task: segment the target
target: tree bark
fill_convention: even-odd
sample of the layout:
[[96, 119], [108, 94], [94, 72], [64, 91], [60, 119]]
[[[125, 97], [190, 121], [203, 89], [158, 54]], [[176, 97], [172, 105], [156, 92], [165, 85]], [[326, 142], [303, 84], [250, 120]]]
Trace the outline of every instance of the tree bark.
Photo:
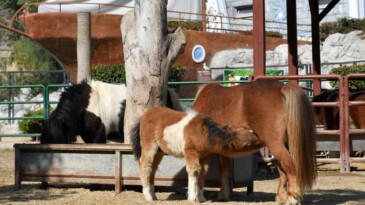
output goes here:
[[142, 115], [146, 111], [153, 106], [164, 105], [166, 97], [168, 76], [170, 69], [178, 56], [184, 50], [186, 43], [186, 38], [181, 29], [179, 28], [173, 32], [169, 33], [167, 27], [167, 0], [136, 0], [134, 10], [127, 13], [123, 18], [121, 27], [126, 75], [127, 91], [126, 108], [124, 122], [125, 122], [124, 129], [125, 143], [130, 143], [130, 133], [132, 128]]
[[89, 13], [78, 13], [77, 16], [77, 62], [78, 66], [77, 73], [77, 83], [79, 83], [83, 80], [87, 79], [91, 79], [91, 14]]

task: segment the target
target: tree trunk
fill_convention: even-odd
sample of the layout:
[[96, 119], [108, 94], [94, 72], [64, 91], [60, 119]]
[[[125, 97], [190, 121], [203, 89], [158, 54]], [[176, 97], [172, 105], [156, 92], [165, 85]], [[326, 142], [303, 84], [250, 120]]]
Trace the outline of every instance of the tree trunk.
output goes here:
[[167, 91], [167, 83], [169, 71], [179, 54], [182, 53], [186, 43], [186, 38], [182, 31], [178, 28], [175, 32], [169, 33], [167, 29], [167, 0], [135, 0], [135, 9], [123, 16], [121, 28], [122, 35], [127, 87], [127, 93], [124, 131], [125, 143], [130, 143], [130, 132], [135, 123], [137, 122], [143, 113], [153, 106], [164, 105]]
[[80, 83], [82, 80], [87, 79], [91, 79], [91, 14], [89, 13], [78, 13], [77, 16], [77, 62], [78, 66], [77, 73], [77, 83]]

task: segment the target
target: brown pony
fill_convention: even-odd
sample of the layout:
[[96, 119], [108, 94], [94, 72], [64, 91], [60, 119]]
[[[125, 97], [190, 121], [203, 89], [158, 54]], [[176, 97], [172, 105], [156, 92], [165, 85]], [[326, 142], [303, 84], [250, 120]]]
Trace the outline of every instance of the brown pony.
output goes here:
[[[328, 130], [335, 130], [339, 129], [339, 111], [338, 107], [316, 107], [316, 117], [319, 123], [324, 125], [324, 128]], [[353, 124], [356, 128], [361, 129], [365, 129], [365, 106], [349, 106], [349, 112], [350, 118], [349, 122]], [[339, 94], [338, 90], [325, 90], [318, 95], [313, 98], [312, 102], [339, 102]], [[365, 91], [353, 90], [350, 91], [349, 100], [352, 101], [365, 101]]]
[[[340, 124], [339, 111], [338, 107], [316, 107], [316, 117], [318, 124], [323, 124], [325, 129], [330, 130], [338, 130]], [[349, 107], [349, 125], [355, 128], [360, 129], [365, 129], [365, 105], [358, 105]], [[312, 102], [339, 102], [339, 95], [338, 90], [325, 90], [318, 95], [313, 98]], [[349, 101], [365, 101], [365, 91], [361, 90], [351, 90], [349, 96]], [[361, 150], [356, 150], [350, 154], [351, 156], [360, 157], [364, 156], [365, 151]], [[329, 152], [336, 155], [331, 155], [331, 157], [338, 157], [339, 152]]]
[[[365, 129], [365, 107], [364, 105], [358, 106], [351, 106], [349, 109], [349, 113], [353, 123], [354, 123], [354, 126], [359, 129]], [[349, 100], [352, 101], [365, 101], [365, 91], [355, 91], [357, 92], [352, 92], [349, 97]]]
[[[204, 86], [199, 89], [193, 106], [193, 109], [208, 116], [218, 123], [222, 124], [226, 124], [232, 128], [236, 128], [248, 125], [258, 137], [261, 142], [261, 146], [267, 146], [278, 162], [278, 168], [280, 175], [279, 185], [276, 196], [276, 201], [280, 203], [295, 204], [300, 203], [302, 196], [302, 192], [311, 189], [315, 181], [317, 175], [316, 166], [316, 148], [314, 115], [312, 106], [309, 100], [300, 87], [292, 83], [282, 84], [277, 81], [271, 80], [260, 80], [232, 87], [223, 87], [219, 84], [209, 84]], [[222, 166], [221, 190], [220, 195], [221, 199], [228, 199], [229, 195], [229, 187], [228, 180], [229, 174], [228, 167]], [[227, 158], [223, 162], [227, 163]]]
[[[337, 107], [315, 107], [315, 112], [316, 124], [319, 125], [323, 125], [325, 129], [330, 130], [334, 130], [339, 129], [339, 108]], [[339, 102], [339, 91], [337, 90], [326, 90], [317, 95], [313, 97], [312, 102]]]
[[205, 199], [203, 195], [204, 179], [207, 172], [209, 162], [212, 154], [220, 154], [229, 157], [233, 157], [252, 152], [262, 145], [257, 136], [243, 124], [242, 128], [234, 129], [217, 124], [208, 117], [202, 115], [194, 111], [182, 112], [175, 111], [164, 107], [155, 107], [146, 112], [133, 130], [132, 135], [132, 141], [133, 153], [139, 161], [139, 166], [141, 182], [143, 187], [143, 193], [147, 201], [151, 201], [157, 199], [154, 190], [154, 178], [157, 168], [165, 153], [178, 157], [184, 157], [186, 164], [186, 168], [188, 175], [188, 200], [193, 201], [204, 202]]

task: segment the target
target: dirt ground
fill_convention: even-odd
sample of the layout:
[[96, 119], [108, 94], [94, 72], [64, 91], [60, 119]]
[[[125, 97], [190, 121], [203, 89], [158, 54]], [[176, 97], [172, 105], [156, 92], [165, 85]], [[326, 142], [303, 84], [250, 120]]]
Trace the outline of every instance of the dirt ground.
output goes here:
[[[3, 147], [0, 146], [0, 204], [76, 204], [80, 205], [87, 204], [124, 204], [128, 205], [143, 204], [189, 204], [186, 200], [186, 188], [160, 187], [156, 189], [158, 201], [149, 203], [145, 202], [141, 192], [141, 187], [126, 186], [121, 194], [115, 194], [112, 186], [105, 186], [102, 191], [91, 191], [87, 185], [57, 184], [51, 184], [47, 190], [40, 189], [40, 183], [22, 183], [22, 189], [18, 191], [14, 191], [14, 151], [11, 146]], [[311, 192], [305, 194], [304, 204], [321, 204], [325, 205], [340, 204], [356, 205], [365, 204], [365, 163], [353, 163], [351, 173], [345, 174], [339, 173], [339, 166], [334, 164], [319, 166], [319, 177], [316, 184]], [[205, 191], [205, 195], [208, 201], [205, 204], [225, 204], [229, 205], [238, 204], [274, 204], [276, 190], [278, 183], [278, 175], [275, 171], [273, 173], [261, 171], [255, 173], [254, 190], [254, 194], [247, 196], [245, 188], [234, 189], [230, 202], [221, 202], [215, 201], [218, 189], [216, 188], [210, 188]]]

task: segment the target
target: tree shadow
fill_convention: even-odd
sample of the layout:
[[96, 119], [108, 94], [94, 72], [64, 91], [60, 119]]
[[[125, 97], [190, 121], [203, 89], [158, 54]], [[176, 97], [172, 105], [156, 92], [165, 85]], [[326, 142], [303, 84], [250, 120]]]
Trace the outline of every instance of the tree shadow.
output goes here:
[[365, 204], [365, 191], [360, 191], [345, 189], [323, 190], [319, 189], [321, 190], [315, 190], [309, 193], [305, 196], [305, 204], [321, 204], [325, 205], [330, 204], [341, 204], [352, 201], [357, 203], [358, 204]]
[[[267, 193], [257, 192], [253, 194], [255, 195], [247, 195], [245, 191], [233, 191], [228, 202], [274, 202], [275, 198], [275, 194], [273, 193]], [[181, 192], [173, 192], [165, 199], [171, 201], [175, 201], [186, 200], [187, 198], [187, 189], [183, 190], [179, 191]], [[204, 195], [207, 201], [214, 202], [226, 202], [218, 200], [218, 191], [206, 190], [205, 189], [204, 194]]]
[[61, 193], [51, 193], [47, 191], [41, 190], [40, 186], [41, 185], [33, 183], [35, 184], [22, 184], [22, 189], [20, 190], [15, 191], [13, 185], [10, 185], [0, 186], [0, 204], [8, 204], [16, 202], [28, 202], [32, 201], [45, 202], [50, 200], [54, 200], [54, 199], [66, 197], [70, 195], [76, 194], [78, 192], [72, 191], [68, 191], [70, 192], [59, 194]]
[[[350, 202], [354, 202], [356, 204], [365, 204], [365, 191], [360, 191], [345, 189], [335, 189], [333, 190], [314, 190], [309, 193], [304, 195], [304, 201], [301, 203], [304, 205], [310, 205], [314, 204], [325, 205], [332, 204], [330, 205], [342, 204], [346, 204]], [[275, 202], [276, 193], [264, 192], [255, 192], [252, 194], [248, 195], [243, 191], [239, 192], [235, 190], [231, 195], [229, 202], [242, 202], [255, 204], [259, 204], [267, 202]], [[174, 192], [169, 195], [166, 200], [175, 201], [182, 200], [186, 200], [186, 189], [184, 190], [180, 190], [180, 192]], [[204, 195], [207, 201], [214, 202], [218, 202], [217, 198], [218, 196], [218, 191], [205, 191]]]

